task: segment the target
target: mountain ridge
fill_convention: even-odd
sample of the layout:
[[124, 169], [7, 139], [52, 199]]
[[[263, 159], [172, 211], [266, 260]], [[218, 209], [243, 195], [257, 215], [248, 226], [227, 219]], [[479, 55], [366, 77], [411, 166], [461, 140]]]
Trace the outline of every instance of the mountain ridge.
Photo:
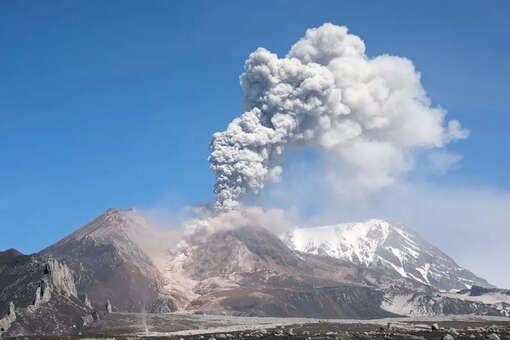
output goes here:
[[[492, 315], [509, 315], [510, 308], [505, 295], [492, 293], [489, 300], [484, 295], [474, 300], [465, 294], [443, 293], [435, 287], [409, 276], [404, 277], [397, 271], [386, 266], [366, 265], [351, 256], [347, 258], [328, 256], [325, 247], [315, 247], [313, 252], [304, 252], [289, 246], [289, 240], [270, 231], [271, 225], [258, 226], [250, 225], [234, 228], [221, 228], [206, 232], [200, 229], [180, 230], [174, 233], [165, 232], [152, 228], [135, 209], [108, 209], [106, 212], [41, 252], [42, 256], [51, 256], [69, 267], [78, 291], [87, 295], [88, 305], [97, 310], [105, 310], [105, 305], [115, 312], [149, 312], [200, 311], [208, 313], [247, 316], [285, 316], [364, 319], [402, 315], [435, 315], [443, 313], [478, 313]], [[381, 242], [399, 250], [399, 242], [412, 250], [422, 244], [405, 229], [399, 229], [400, 233], [386, 225], [374, 230], [361, 228], [361, 234], [368, 248], [355, 246], [349, 254], [372, 261], [382, 254], [376, 251]], [[316, 245], [306, 239], [304, 244]], [[354, 235], [360, 235], [359, 230], [353, 230]], [[373, 252], [358, 252], [367, 249]], [[386, 249], [386, 253], [396, 255]]]

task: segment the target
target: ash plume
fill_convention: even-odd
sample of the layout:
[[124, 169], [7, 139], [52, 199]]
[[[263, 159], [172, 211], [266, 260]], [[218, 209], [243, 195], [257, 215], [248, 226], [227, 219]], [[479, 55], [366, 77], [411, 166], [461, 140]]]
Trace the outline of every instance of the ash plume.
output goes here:
[[466, 138], [469, 132], [463, 129], [458, 121], [445, 121], [445, 111], [439, 107], [433, 107], [421, 84], [420, 76], [409, 59], [387, 55], [382, 55], [371, 58], [365, 54], [365, 44], [358, 36], [348, 33], [347, 27], [327, 23], [319, 27], [306, 30], [305, 36], [298, 41], [283, 59], [263, 48], [259, 48], [249, 56], [240, 80], [244, 93], [244, 113], [232, 121], [225, 131], [215, 133], [211, 139], [209, 163], [216, 176], [215, 193], [215, 208], [219, 211], [228, 211], [238, 207], [244, 194], [260, 192], [267, 180], [277, 181], [282, 173], [281, 158], [287, 148], [299, 146], [314, 147], [339, 159], [345, 167], [351, 168], [355, 181], [368, 189], [380, 188], [391, 184], [399, 177], [412, 169], [414, 151], [418, 148], [440, 148], [454, 140]]

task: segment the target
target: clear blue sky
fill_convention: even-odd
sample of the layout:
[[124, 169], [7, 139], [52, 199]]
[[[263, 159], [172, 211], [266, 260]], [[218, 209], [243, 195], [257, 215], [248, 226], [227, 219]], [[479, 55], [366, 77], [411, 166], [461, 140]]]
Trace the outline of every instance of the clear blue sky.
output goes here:
[[164, 202], [172, 207], [211, 201], [214, 179], [207, 162], [209, 140], [212, 133], [223, 129], [232, 118], [240, 114], [241, 91], [238, 79], [247, 56], [260, 45], [283, 56], [307, 28], [329, 22], [348, 26], [351, 32], [365, 39], [368, 55], [387, 53], [411, 58], [422, 75], [422, 81], [433, 102], [447, 109], [450, 119], [459, 119], [471, 132], [471, 137], [449, 148], [463, 155], [462, 168], [435, 181], [451, 184], [473, 183], [510, 191], [509, 127], [510, 123], [509, 87], [510, 71], [510, 2], [506, 1], [365, 1], [87, 1], [3, 1], [0, 5], [0, 216], [1, 229], [0, 249], [15, 247], [24, 252], [34, 252], [54, 242], [110, 207], [148, 207]]

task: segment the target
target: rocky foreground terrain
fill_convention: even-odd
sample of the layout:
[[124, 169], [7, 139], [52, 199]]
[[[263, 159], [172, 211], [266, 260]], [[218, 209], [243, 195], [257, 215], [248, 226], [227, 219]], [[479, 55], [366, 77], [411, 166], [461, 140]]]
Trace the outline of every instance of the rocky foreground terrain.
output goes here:
[[115, 336], [116, 339], [128, 338], [133, 335], [150, 339], [206, 339], [210, 340], [231, 339], [348, 339], [443, 339], [449, 340], [456, 339], [510, 339], [510, 320], [498, 317], [481, 317], [469, 316], [453, 317], [405, 318], [375, 319], [371, 321], [323, 319], [235, 317], [186, 314], [112, 314], [103, 320], [96, 322], [79, 337], [97, 338]]
[[71, 271], [66, 265], [54, 259], [38, 255], [24, 255], [14, 250], [8, 250], [0, 253], [0, 305], [3, 309], [0, 315], [0, 336], [12, 336], [42, 334], [69, 334], [87, 326], [97, 319], [99, 314], [93, 310], [87, 296], [78, 294]]
[[[74, 339], [107, 339], [130, 340], [137, 338], [143, 339], [204, 340], [237, 339], [298, 339], [305, 340], [362, 339], [399, 340], [412, 339], [416, 340], [429, 339], [445, 340], [466, 339], [484, 339], [495, 340], [510, 339], [510, 322], [507, 318], [472, 316], [414, 318], [393, 318], [366, 320], [332, 319], [277, 318], [265, 317], [240, 317], [205, 315], [200, 315], [189, 313], [171, 313], [167, 314], [141, 313], [111, 313], [70, 336], [63, 338]], [[34, 335], [11, 337], [15, 339], [62, 339], [62, 337]]]

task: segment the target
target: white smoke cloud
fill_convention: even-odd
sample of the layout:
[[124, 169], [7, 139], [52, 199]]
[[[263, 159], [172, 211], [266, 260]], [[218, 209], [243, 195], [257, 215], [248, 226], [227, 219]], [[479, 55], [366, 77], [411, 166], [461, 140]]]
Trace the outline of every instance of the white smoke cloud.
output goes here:
[[283, 59], [263, 48], [259, 48], [251, 54], [245, 64], [245, 71], [240, 78], [244, 94], [245, 113], [231, 122], [225, 131], [214, 134], [210, 146], [210, 166], [216, 176], [215, 192], [216, 198], [215, 207], [222, 212], [237, 207], [245, 193], [259, 193], [267, 180], [277, 181], [282, 171], [280, 164], [281, 157], [287, 148], [298, 146], [315, 147], [334, 155], [349, 169], [359, 184], [368, 189], [375, 189], [387, 186], [412, 169], [414, 151], [419, 148], [440, 148], [449, 142], [468, 137], [468, 132], [456, 121], [445, 122], [445, 111], [438, 107], [433, 107], [421, 84], [419, 74], [410, 60], [395, 56], [383, 55], [372, 58], [366, 56], [364, 43], [360, 38], [349, 33], [346, 27], [326, 23], [320, 27], [309, 29]]
[[184, 236], [184, 242], [187, 239], [199, 240], [204, 239], [215, 232], [245, 227], [258, 227], [265, 228], [278, 235], [295, 228], [296, 224], [293, 220], [292, 213], [281, 209], [264, 209], [260, 207], [250, 206], [242, 209], [226, 211], [219, 214], [214, 214], [213, 212], [205, 210], [197, 211], [201, 216], [188, 220], [183, 223]]

